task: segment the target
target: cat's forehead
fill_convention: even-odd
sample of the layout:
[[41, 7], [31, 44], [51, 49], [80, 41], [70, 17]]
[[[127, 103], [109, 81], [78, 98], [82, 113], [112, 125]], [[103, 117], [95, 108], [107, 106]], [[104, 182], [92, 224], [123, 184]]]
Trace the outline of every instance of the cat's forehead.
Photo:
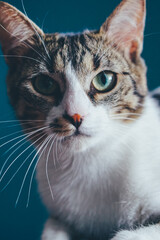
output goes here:
[[52, 61], [53, 71], [57, 72], [61, 72], [65, 71], [66, 67], [71, 63], [73, 68], [80, 76], [86, 74], [90, 73], [99, 69], [104, 70], [108, 69], [114, 72], [120, 72], [128, 69], [128, 64], [125, 60], [123, 56], [115, 49], [111, 45], [104, 42], [102, 36], [97, 32], [87, 32], [75, 34], [54, 34], [46, 35], [46, 43], [49, 49], [50, 54]]

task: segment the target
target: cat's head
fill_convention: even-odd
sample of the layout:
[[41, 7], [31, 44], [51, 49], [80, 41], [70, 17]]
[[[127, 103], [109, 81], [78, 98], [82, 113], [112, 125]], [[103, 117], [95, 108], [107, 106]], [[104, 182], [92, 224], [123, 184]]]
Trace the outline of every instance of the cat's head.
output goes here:
[[129, 124], [138, 118], [143, 110], [143, 102], [147, 92], [146, 81], [146, 68], [144, 62], [141, 57], [143, 42], [143, 36], [145, 21], [145, 0], [123, 0], [110, 17], [105, 22], [98, 31], [86, 31], [82, 33], [74, 34], [44, 34], [42, 30], [23, 14], [13, 7], [6, 3], [0, 1], [0, 41], [4, 55], [9, 68], [9, 73], [7, 79], [7, 83], [10, 100], [16, 112], [17, 116], [21, 121], [26, 131], [30, 129], [35, 130], [35, 139], [39, 138], [39, 133], [43, 134], [43, 138], [52, 140], [56, 138], [62, 145], [69, 146], [81, 150], [114, 135], [120, 129], [119, 126], [124, 126]]

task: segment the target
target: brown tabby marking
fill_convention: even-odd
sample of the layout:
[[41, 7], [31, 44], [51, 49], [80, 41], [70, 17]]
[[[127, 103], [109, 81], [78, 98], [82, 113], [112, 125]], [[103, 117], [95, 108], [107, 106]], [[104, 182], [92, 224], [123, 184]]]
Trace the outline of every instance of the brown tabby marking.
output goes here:
[[[6, 3], [0, 2], [0, 10], [1, 14], [0, 19], [1, 26], [0, 30], [2, 49], [6, 55], [6, 60], [10, 67], [7, 79], [8, 87], [8, 92], [12, 104], [16, 110], [18, 118], [23, 119], [45, 120], [47, 114], [53, 106], [57, 106], [63, 98], [66, 86], [66, 80], [65, 71], [68, 64], [71, 63], [73, 68], [84, 90], [94, 105], [102, 104], [110, 108], [111, 115], [118, 116], [125, 114], [126, 119], [121, 119], [125, 121], [132, 115], [131, 121], [139, 115], [143, 110], [143, 102], [147, 92], [146, 81], [146, 68], [144, 62], [136, 52], [136, 44], [134, 41], [130, 49], [130, 58], [125, 55], [121, 47], [111, 41], [103, 32], [110, 28], [111, 17], [104, 23], [99, 31], [88, 31], [78, 34], [44, 34], [39, 28], [20, 12], [13, 7]], [[116, 86], [112, 91], [104, 93], [92, 92], [91, 83], [94, 77], [99, 73], [107, 70], [117, 74], [117, 82]], [[57, 81], [61, 89], [59, 94], [54, 96], [45, 96], [35, 91], [32, 85], [32, 79], [42, 74], [50, 77]], [[65, 119], [61, 119], [54, 131], [59, 131], [59, 128], [67, 124]], [[9, 24], [10, 20], [14, 22], [14, 27]], [[14, 45], [9, 45], [8, 38]], [[37, 36], [38, 32], [44, 42]], [[31, 123], [32, 127], [36, 124]], [[16, 28], [21, 30], [15, 31]], [[133, 53], [135, 55], [133, 60]], [[35, 28], [37, 33], [35, 34]], [[66, 128], [70, 131], [68, 127]]]

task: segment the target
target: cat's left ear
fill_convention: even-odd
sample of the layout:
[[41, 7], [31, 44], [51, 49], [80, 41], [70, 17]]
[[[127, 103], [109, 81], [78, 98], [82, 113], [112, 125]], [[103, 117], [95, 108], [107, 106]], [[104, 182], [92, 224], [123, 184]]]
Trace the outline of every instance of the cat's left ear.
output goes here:
[[9, 54], [15, 55], [19, 55], [23, 54], [24, 51], [28, 49], [35, 44], [38, 39], [37, 35], [43, 37], [44, 35], [43, 31], [26, 16], [17, 9], [9, 4], [5, 2], [0, 2], [0, 43], [2, 47], [2, 50], [4, 54], [7, 61], [8, 63], [8, 58], [7, 60]]
[[136, 61], [137, 57], [139, 57], [142, 51], [143, 47], [143, 36], [145, 23], [146, 11], [146, 5], [145, 0], [123, 0], [119, 5], [114, 11], [112, 14], [101, 27], [100, 32], [104, 35], [106, 39], [116, 47], [124, 51], [125, 55], [131, 59], [134, 63]]

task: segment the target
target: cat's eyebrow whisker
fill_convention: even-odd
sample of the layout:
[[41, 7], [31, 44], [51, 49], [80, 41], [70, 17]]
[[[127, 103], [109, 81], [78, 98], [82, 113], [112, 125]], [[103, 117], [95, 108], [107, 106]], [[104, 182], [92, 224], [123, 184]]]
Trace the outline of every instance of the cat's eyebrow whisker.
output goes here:
[[[4, 168], [9, 160], [13, 154], [25, 144], [26, 144], [26, 138], [24, 138], [14, 144], [11, 148], [10, 147], [8, 151], [7, 149], [7, 153], [9, 151], [21, 142], [24, 141], [21, 145], [20, 143], [20, 147], [19, 145], [8, 157], [2, 166], [0, 172], [0, 176], [1, 176], [2, 173]], [[30, 140], [35, 138], [36, 137], [38, 136], [33, 134], [35, 133], [31, 134], [31, 135], [35, 135], [31, 137], [29, 135], [30, 139]], [[38, 131], [38, 135], [42, 134], [40, 133], [42, 132], [39, 133]], [[0, 177], [0, 179], [0, 183], [2, 179]], [[28, 149], [27, 147], [26, 150]]]
[[43, 20], [42, 24], [41, 29], [44, 30], [44, 24], [47, 17], [49, 13], [49, 11], [47, 11], [43, 19]]
[[[34, 31], [39, 39], [40, 39], [41, 42], [47, 55], [49, 59], [50, 61], [51, 59], [51, 58], [45, 44], [43, 39], [41, 35], [40, 37], [40, 35], [32, 23], [33, 22], [30, 22]], [[23, 9], [26, 16], [28, 17], [28, 15], [24, 6], [24, 2], [25, 1], [21, 0], [22, 6]], [[47, 62], [49, 63], [48, 60]]]
[[[44, 148], [40, 154], [36, 163], [33, 169], [29, 185], [28, 194], [27, 202], [26, 207], [28, 207], [29, 203], [30, 196], [32, 184], [34, 174], [36, 170], [36, 168], [42, 155], [47, 148], [47, 147], [52, 139], [53, 136], [51, 135], [52, 136], [48, 136], [48, 138], [47, 138], [45, 143], [47, 144], [44, 146]], [[28, 169], [28, 172], [31, 166], [34, 161], [34, 159], [33, 159]], [[40, 148], [39, 152], [37, 150], [38, 154], [36, 155], [38, 155], [40, 151], [41, 150]]]
[[[16, 171], [10, 179], [5, 186], [1, 191], [1, 192], [4, 191], [14, 178], [23, 166], [27, 161], [31, 155], [32, 155], [34, 151], [36, 151], [35, 147], [31, 152], [26, 158]], [[33, 145], [37, 142], [47, 134], [43, 134], [42, 136], [32, 143], [31, 142], [31, 146], [29, 147], [35, 146]], [[39, 147], [42, 143], [41, 143], [37, 146]], [[24, 152], [23, 150], [23, 153], [27, 150], [26, 148]], [[18, 159], [20, 155], [19, 155], [17, 159]]]
[[[24, 176], [20, 189], [19, 193], [16, 200], [15, 207], [17, 205], [22, 191], [23, 187], [29, 171], [34, 161], [41, 150], [45, 145], [49, 139], [50, 137], [50, 136], [46, 138], [44, 142], [43, 142], [33, 158], [30, 164], [29, 165], [27, 170]], [[45, 149], [44, 147], [43, 151]]]
[[0, 144], [0, 148], [13, 141], [17, 139], [25, 136], [26, 139], [28, 136], [28, 134], [31, 134], [32, 132], [32, 134], [37, 132], [48, 128], [47, 126], [45, 127], [41, 128], [37, 130], [30, 132], [31, 133], [22, 134], [21, 136], [18, 136], [8, 141], [1, 145]]

